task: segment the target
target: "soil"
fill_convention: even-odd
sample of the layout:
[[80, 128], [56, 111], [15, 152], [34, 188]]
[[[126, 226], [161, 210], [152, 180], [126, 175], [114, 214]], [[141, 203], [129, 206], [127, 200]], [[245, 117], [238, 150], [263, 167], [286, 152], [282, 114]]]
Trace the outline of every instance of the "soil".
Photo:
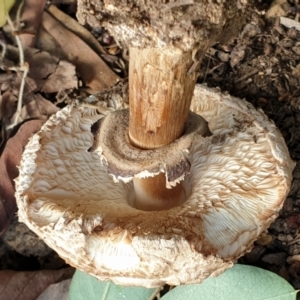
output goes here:
[[[284, 137], [292, 158], [297, 164], [294, 170], [292, 187], [279, 216], [271, 226], [266, 234], [257, 241], [252, 251], [240, 259], [239, 263], [255, 265], [275, 272], [289, 281], [296, 289], [300, 289], [300, 132], [300, 31], [294, 28], [288, 28], [280, 23], [280, 18], [272, 17], [270, 10], [271, 1], [257, 1], [257, 8], [239, 35], [233, 38], [226, 44], [217, 44], [208, 51], [203, 60], [198, 81], [212, 87], [217, 87], [239, 98], [244, 98], [253, 104], [256, 108], [261, 109], [274, 121]], [[15, 251], [17, 242], [16, 236], [7, 238], [11, 231], [25, 234], [16, 222], [0, 243], [0, 269], [8, 268], [18, 270], [61, 267], [63, 262], [50, 250], [41, 246], [41, 251], [38, 255], [21, 250]], [[296, 1], [278, 1], [283, 11], [279, 12], [282, 16], [298, 22], [300, 8], [300, 4]], [[35, 247], [31, 242], [28, 247]]]

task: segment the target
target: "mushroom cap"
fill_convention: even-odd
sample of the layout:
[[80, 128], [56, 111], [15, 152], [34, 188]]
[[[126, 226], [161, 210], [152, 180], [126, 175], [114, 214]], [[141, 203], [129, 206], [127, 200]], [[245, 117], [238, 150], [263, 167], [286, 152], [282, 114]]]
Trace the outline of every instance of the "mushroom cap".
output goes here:
[[294, 165], [289, 156], [288, 150], [281, 135], [272, 122], [260, 111], [255, 110], [250, 103], [197, 84], [191, 106], [193, 112], [201, 115], [208, 123], [212, 137], [194, 136], [192, 145], [185, 152], [192, 166], [183, 183], [188, 199], [180, 206], [161, 211], [141, 211], [129, 206], [134, 194], [132, 182], [114, 182], [99, 154], [90, 150], [94, 142], [91, 126], [104, 116], [95, 109], [84, 106], [67, 106], [49, 119], [38, 133], [31, 138], [23, 154], [20, 167], [20, 174], [16, 181], [16, 194], [20, 221], [24, 222], [64, 259], [73, 266], [95, 276], [101, 280], [111, 280], [119, 284], [152, 287], [164, 284], [176, 285], [202, 282], [207, 276], [216, 276], [232, 265], [239, 257], [252, 248], [253, 243], [277, 216], [290, 187]]
[[218, 38], [224, 40], [233, 35], [235, 32], [245, 20], [245, 14], [253, 0], [220, 0], [216, 1], [206, 0], [182, 0], [168, 1], [162, 0], [158, 1], [124, 0], [94, 0], [92, 6], [84, 0], [78, 0], [77, 18], [83, 24], [88, 23], [92, 27], [99, 27], [100, 24], [106, 28], [122, 45], [145, 48], [150, 47], [159, 47], [172, 46], [180, 49], [184, 51], [192, 50], [197, 47], [204, 51], [208, 47]]

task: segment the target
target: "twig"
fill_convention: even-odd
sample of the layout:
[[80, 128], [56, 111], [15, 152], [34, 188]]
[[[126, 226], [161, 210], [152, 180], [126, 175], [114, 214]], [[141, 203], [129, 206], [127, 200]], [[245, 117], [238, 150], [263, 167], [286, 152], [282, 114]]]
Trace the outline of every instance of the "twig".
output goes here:
[[[29, 71], [29, 67], [28, 63], [25, 63], [24, 58], [24, 52], [21, 40], [17, 33], [17, 30], [12, 21], [9, 15], [7, 15], [7, 19], [8, 23], [12, 29], [13, 32], [15, 37], [18, 48], [19, 54], [19, 67], [15, 70], [23, 72], [23, 75], [21, 81], [19, 93], [18, 98], [18, 102], [17, 109], [13, 123], [7, 127], [7, 129], [11, 129], [12, 128], [19, 123], [18, 122], [18, 121], [21, 114], [23, 98], [24, 91], [26, 78]], [[23, 1], [19, 4], [18, 10], [16, 16], [16, 22], [18, 27], [20, 27], [20, 18], [21, 10], [23, 6]]]
[[205, 72], [203, 79], [203, 82], [205, 82], [208, 74], [209, 67], [211, 60], [211, 59], [209, 56], [208, 60]]
[[25, 62], [23, 65], [23, 74], [20, 87], [18, 98], [18, 102], [17, 109], [14, 122], [13, 123], [11, 126], [13, 127], [18, 124], [18, 120], [21, 114], [22, 106], [23, 95], [24, 91], [26, 78], [29, 70], [29, 66], [28, 63]]
[[299, 0], [297, 0], [296, 3], [296, 10], [295, 21], [298, 22], [299, 22], [300, 13], [299, 8]]
[[179, 1], [171, 3], [165, 4], [165, 6], [164, 10], [166, 11], [172, 9], [176, 7], [178, 7], [186, 5], [191, 5], [195, 4], [194, 0], [179, 0]]
[[8, 14], [7, 19], [8, 23], [11, 27], [15, 38], [16, 40], [19, 52], [19, 63], [21, 69], [24, 64], [24, 55], [22, 43], [17, 33], [15, 32], [17, 31], [9, 15]]
[[157, 297], [159, 300], [160, 298], [160, 293], [163, 289], [163, 286], [159, 286], [161, 287], [156, 288], [152, 295], [149, 297], [149, 300], [153, 300]]
[[249, 78], [257, 74], [258, 72], [258, 70], [254, 70], [242, 76], [233, 82], [236, 84], [240, 83], [240, 82], [244, 81]]
[[7, 48], [5, 43], [4, 42], [0, 40], [0, 45], [2, 46], [1, 57], [2, 58], [4, 58], [6, 52], [6, 48]]

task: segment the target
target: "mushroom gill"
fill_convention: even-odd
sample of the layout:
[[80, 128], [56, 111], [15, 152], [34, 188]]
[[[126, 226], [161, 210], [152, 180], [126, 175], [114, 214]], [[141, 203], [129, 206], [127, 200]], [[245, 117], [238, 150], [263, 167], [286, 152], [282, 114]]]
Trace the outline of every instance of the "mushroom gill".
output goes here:
[[[38, 133], [32, 137], [25, 149], [20, 166], [20, 174], [16, 182], [16, 193], [20, 221], [24, 222], [64, 259], [73, 266], [95, 276], [101, 280], [112, 280], [119, 284], [151, 287], [166, 284], [175, 285], [202, 282], [207, 276], [216, 276], [232, 265], [239, 257], [252, 248], [253, 243], [278, 215], [291, 184], [294, 164], [291, 160], [282, 136], [271, 121], [260, 111], [255, 110], [248, 102], [197, 84], [190, 109], [204, 118], [207, 122], [212, 135], [205, 137], [195, 134], [191, 144], [184, 154], [190, 164], [190, 170], [182, 183], [188, 197], [183, 204], [166, 210], [156, 211], [143, 211], [134, 208], [134, 191], [132, 182], [114, 181], [108, 170], [108, 162], [102, 154], [96, 151], [89, 151], [95, 142], [90, 126], [105, 116], [96, 109], [82, 105], [67, 106], [49, 119]], [[110, 107], [107, 111], [115, 109]]]

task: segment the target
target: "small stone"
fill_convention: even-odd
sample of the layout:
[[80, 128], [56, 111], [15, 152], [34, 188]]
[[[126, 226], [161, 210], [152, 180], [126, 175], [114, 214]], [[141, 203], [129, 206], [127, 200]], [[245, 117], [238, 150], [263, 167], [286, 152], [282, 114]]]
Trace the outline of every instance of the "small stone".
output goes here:
[[269, 20], [277, 18], [284, 16], [286, 16], [289, 10], [290, 10], [290, 6], [287, 2], [287, 0], [275, 0], [267, 12], [265, 16], [267, 20]]

